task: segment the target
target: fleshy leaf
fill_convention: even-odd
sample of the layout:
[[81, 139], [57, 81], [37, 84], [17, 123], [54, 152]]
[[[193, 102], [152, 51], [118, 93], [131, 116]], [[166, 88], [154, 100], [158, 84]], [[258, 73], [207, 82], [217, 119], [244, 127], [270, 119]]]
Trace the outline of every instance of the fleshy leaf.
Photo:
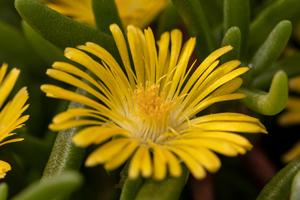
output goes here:
[[114, 23], [118, 24], [120, 28], [121, 26], [122, 28], [122, 24], [119, 16], [118, 11], [116, 7], [115, 1], [109, 0], [100, 0], [102, 1], [96, 0], [92, 0], [92, 2], [93, 10], [96, 22], [97, 28], [106, 33], [110, 34], [109, 26]]
[[[172, 0], [173, 3], [179, 14], [180, 15], [189, 31], [192, 36], [196, 36], [198, 38], [197, 45], [198, 51], [196, 52], [205, 52], [205, 55], [198, 56], [202, 57], [205, 56], [210, 52], [214, 50], [216, 46], [215, 41], [212, 34], [211, 28], [203, 11], [203, 8], [200, 1], [198, 0]], [[207, 48], [203, 49], [201, 49], [205, 47]]]
[[299, 170], [293, 180], [291, 190], [290, 200], [299, 200], [300, 198], [300, 170]]
[[168, 178], [162, 181], [155, 181], [151, 179], [147, 179], [141, 187], [135, 199], [136, 200], [153, 200], [151, 199], [160, 200], [174, 200], [179, 199], [181, 192], [183, 189], [186, 183], [189, 174], [186, 168], [183, 168], [183, 172], [181, 176], [177, 178], [171, 177]]
[[290, 192], [292, 182], [295, 175], [300, 169], [300, 158], [298, 158], [290, 163], [276, 174], [267, 184], [260, 193], [256, 200], [279, 200], [288, 199]]
[[278, 23], [282, 20], [289, 19], [289, 20], [299, 14], [300, 7], [299, 0], [276, 0], [278, 1], [274, 1], [259, 14], [254, 20], [251, 24], [250, 29], [250, 40], [249, 45], [251, 53], [252, 52], [254, 52], [267, 37], [269, 33], [276, 25]]
[[1, 46], [0, 53], [0, 63], [4, 62], [2, 61], [9, 62], [10, 64], [19, 65], [23, 65], [21, 66], [37, 63], [37, 61], [36, 57], [34, 53], [21, 33], [14, 27], [10, 25], [5, 22], [0, 21], [0, 42]]
[[249, 32], [250, 14], [250, 5], [249, 0], [242, 0], [244, 1], [236, 0], [225, 0], [224, 3], [224, 31], [226, 31], [233, 26], [237, 26], [240, 30], [241, 40], [241, 55], [242, 59], [246, 54], [247, 46], [247, 40]]
[[278, 71], [274, 76], [268, 93], [261, 91], [254, 91], [246, 89], [240, 89], [240, 91], [247, 95], [246, 96], [246, 97], [243, 101], [247, 107], [254, 111], [264, 115], [274, 115], [280, 112], [284, 109], [288, 99], [288, 79], [286, 73], [283, 71]]
[[287, 43], [290, 37], [292, 29], [292, 26], [290, 22], [286, 20], [284, 20], [279, 23], [273, 30], [269, 35], [267, 39], [261, 46], [258, 50], [253, 57], [251, 61], [251, 69], [249, 73], [250, 79], [250, 81], [255, 76], [265, 71], [267, 71], [278, 58], [286, 46]]
[[241, 33], [239, 28], [237, 27], [230, 27], [225, 34], [223, 39], [222, 42], [222, 46], [230, 45], [233, 46], [233, 50], [223, 56], [222, 57], [222, 62], [228, 61], [234, 59], [238, 59], [240, 54], [241, 42]]
[[15, 6], [17, 10], [21, 16], [34, 30], [40, 34], [46, 39], [59, 47], [63, 49], [67, 47], [74, 47], [83, 44], [88, 41], [97, 43], [106, 49], [112, 52], [115, 48], [112, 38], [108, 35], [100, 31], [75, 21], [70, 18], [66, 17], [51, 9], [46, 6], [45, 4], [38, 0], [15, 0]]
[[65, 197], [69, 196], [72, 192], [76, 190], [82, 183], [82, 179], [81, 175], [75, 172], [69, 171], [67, 171], [62, 174], [40, 181], [34, 183], [28, 187], [20, 193], [11, 199], [14, 200], [47, 200]]
[[63, 55], [63, 51], [48, 41], [46, 40], [32, 29], [24, 20], [22, 24], [25, 36], [30, 43], [32, 47], [36, 52], [38, 54], [49, 64], [51, 64], [55, 61], [60, 60], [65, 60], [64, 56]]
[[120, 195], [120, 200], [128, 200], [135, 199], [135, 197], [143, 182], [143, 179], [140, 177], [135, 180], [126, 179], [124, 184], [122, 188], [121, 197]]
[[1, 183], [0, 186], [0, 200], [6, 200], [8, 196], [8, 185], [5, 183]]

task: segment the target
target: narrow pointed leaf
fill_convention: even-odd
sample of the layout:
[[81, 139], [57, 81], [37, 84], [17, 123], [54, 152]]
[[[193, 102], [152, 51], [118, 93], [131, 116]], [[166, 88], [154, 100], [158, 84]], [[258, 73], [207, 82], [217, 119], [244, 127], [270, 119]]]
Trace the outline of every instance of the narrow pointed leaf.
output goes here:
[[246, 89], [241, 89], [239, 90], [248, 96], [243, 100], [243, 101], [247, 107], [254, 111], [264, 115], [274, 115], [280, 112], [284, 109], [287, 102], [288, 96], [288, 79], [286, 73], [283, 71], [278, 71], [274, 76], [268, 93], [261, 91], [253, 91]]
[[119, 16], [118, 11], [116, 6], [115, 1], [109, 0], [92, 0], [92, 5], [96, 23], [98, 29], [109, 34], [110, 33], [109, 26], [114, 23], [118, 24], [121, 28], [122, 27], [122, 23]]
[[261, 46], [255, 54], [251, 61], [251, 67], [252, 67], [249, 73], [250, 78], [250, 82], [252, 77], [257, 75], [263, 72], [263, 71], [267, 71], [272, 65], [277, 60], [284, 49], [290, 37], [292, 29], [292, 26], [290, 22], [286, 20], [284, 20], [279, 23], [273, 30], [269, 35], [267, 39]]
[[300, 158], [299, 158], [291, 162], [290, 163], [276, 174], [263, 189], [258, 196], [256, 200], [279, 200], [288, 199], [290, 192], [292, 182], [295, 175], [300, 169]]
[[23, 191], [16, 196], [11, 199], [13, 200], [47, 200], [59, 198], [68, 196], [79, 187], [82, 183], [82, 178], [80, 174], [70, 171], [69, 171], [64, 172], [64, 173], [42, 181], [36, 182], [31, 185]]
[[230, 27], [225, 34], [223, 39], [222, 42], [222, 46], [230, 45], [233, 46], [233, 50], [228, 53], [222, 57], [222, 62], [228, 61], [234, 59], [238, 59], [240, 54], [241, 42], [241, 33], [239, 28], [237, 27]]
[[249, 0], [242, 0], [244, 1], [238, 0], [225, 0], [224, 3], [224, 31], [226, 31], [233, 26], [235, 26], [239, 28], [241, 33], [241, 54], [242, 58], [244, 57], [247, 52], [247, 40], [249, 32], [250, 12], [250, 5]]
[[83, 44], [88, 41], [98, 43], [106, 49], [112, 52], [115, 47], [112, 38], [108, 35], [102, 32], [75, 21], [70, 18], [66, 17], [47, 7], [42, 1], [38, 0], [15, 0], [15, 6], [17, 10], [21, 16], [34, 30], [40, 34], [46, 39], [61, 48], [74, 47], [78, 45]]

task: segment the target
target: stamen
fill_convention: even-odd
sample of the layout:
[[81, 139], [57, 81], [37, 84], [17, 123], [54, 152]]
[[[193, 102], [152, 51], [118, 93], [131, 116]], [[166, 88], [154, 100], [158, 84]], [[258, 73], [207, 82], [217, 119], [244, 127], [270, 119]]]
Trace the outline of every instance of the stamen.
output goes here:
[[140, 131], [136, 133], [141, 139], [142, 137], [145, 141], [149, 140], [155, 141], [162, 134], [168, 131], [168, 127], [170, 127], [170, 113], [175, 101], [170, 101], [165, 99], [165, 95], [160, 92], [160, 84], [152, 84], [146, 83], [145, 87], [141, 85], [137, 87], [134, 93], [134, 99], [136, 103], [135, 110], [136, 117], [139, 122], [143, 128], [143, 130], [138, 130]]

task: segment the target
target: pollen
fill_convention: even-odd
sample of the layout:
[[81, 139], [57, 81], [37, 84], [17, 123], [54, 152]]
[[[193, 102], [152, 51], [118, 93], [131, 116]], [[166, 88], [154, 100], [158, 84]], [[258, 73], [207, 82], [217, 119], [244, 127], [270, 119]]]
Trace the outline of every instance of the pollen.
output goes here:
[[150, 118], [161, 118], [169, 114], [170, 111], [172, 106], [172, 101], [166, 101], [163, 95], [160, 95], [159, 92], [160, 86], [157, 84], [149, 85], [148, 83], [145, 88], [143, 86], [139, 86], [135, 91], [135, 97], [137, 108], [137, 112], [141, 117]]
[[147, 140], [149, 139], [154, 140], [160, 136], [167, 131], [170, 126], [170, 116], [172, 109], [174, 106], [174, 101], [166, 99], [164, 94], [160, 92], [160, 84], [152, 84], [146, 83], [146, 86], [141, 86], [143, 85], [138, 86], [134, 93], [135, 106], [135, 110], [136, 120], [140, 121], [143, 125], [143, 127], [147, 127], [143, 131], [139, 130], [139, 136], [143, 135], [143, 138]]

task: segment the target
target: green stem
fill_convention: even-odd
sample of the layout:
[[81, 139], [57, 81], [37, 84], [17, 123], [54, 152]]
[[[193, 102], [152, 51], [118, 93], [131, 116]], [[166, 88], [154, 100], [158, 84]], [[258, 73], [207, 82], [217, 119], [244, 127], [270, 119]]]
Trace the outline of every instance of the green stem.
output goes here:
[[[48, 161], [43, 174], [43, 178], [46, 178], [51, 177], [57, 174], [59, 174], [66, 170], [72, 169], [74, 170], [78, 170], [81, 166], [84, 155], [84, 149], [76, 147], [73, 143], [72, 140], [73, 136], [77, 133], [77, 128], [72, 128], [70, 129], [64, 130], [59, 132], [56, 139], [54, 144]], [[81, 106], [75, 103], [70, 103], [69, 107], [79, 107]], [[76, 91], [79, 92], [79, 90]]]

